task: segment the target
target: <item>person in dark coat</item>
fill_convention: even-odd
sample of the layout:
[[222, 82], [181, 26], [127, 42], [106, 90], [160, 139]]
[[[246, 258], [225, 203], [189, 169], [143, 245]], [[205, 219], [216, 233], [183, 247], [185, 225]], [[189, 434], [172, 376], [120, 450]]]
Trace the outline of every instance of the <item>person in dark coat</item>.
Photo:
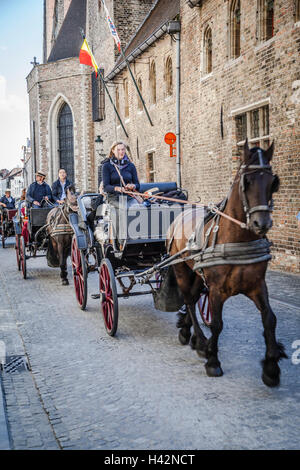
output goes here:
[[64, 169], [60, 169], [58, 173], [58, 179], [53, 183], [52, 188], [52, 196], [55, 203], [59, 204], [63, 204], [66, 197], [67, 188], [72, 185], [72, 181], [68, 180], [66, 171]]
[[135, 165], [130, 161], [126, 153], [126, 145], [122, 142], [117, 142], [112, 145], [109, 157], [109, 161], [103, 164], [102, 175], [103, 173], [103, 184], [104, 190], [109, 196], [109, 200], [118, 201], [123, 185], [120, 177], [118, 171], [119, 170], [125, 184], [125, 189], [131, 191], [135, 189], [138, 190], [140, 186]]
[[5, 194], [0, 200], [0, 206], [9, 209], [14, 209], [15, 207], [15, 200], [12, 196], [11, 198], [11, 191], [6, 189]]
[[139, 190], [140, 186], [135, 165], [130, 160], [126, 153], [126, 145], [122, 142], [117, 142], [112, 145], [108, 162], [104, 163], [103, 168], [103, 188], [105, 193], [107, 193], [109, 204], [116, 209], [114, 225], [115, 234], [114, 235], [118, 240], [120, 245], [123, 245], [125, 233], [121, 233], [119, 230], [119, 210], [121, 206], [136, 204], [137, 202], [132, 196], [122, 194], [123, 189], [130, 191]]
[[36, 173], [36, 181], [31, 184], [28, 189], [26, 195], [26, 201], [34, 208], [40, 208], [43, 200], [51, 202], [52, 198], [52, 192], [50, 187], [45, 181], [46, 176], [47, 175], [40, 171]]

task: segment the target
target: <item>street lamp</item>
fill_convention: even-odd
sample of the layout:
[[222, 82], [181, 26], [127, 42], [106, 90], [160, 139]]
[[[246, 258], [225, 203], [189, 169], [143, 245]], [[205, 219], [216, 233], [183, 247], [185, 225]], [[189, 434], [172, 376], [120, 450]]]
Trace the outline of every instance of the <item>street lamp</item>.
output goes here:
[[[102, 164], [106, 157], [106, 154], [104, 153], [103, 144], [103, 140], [100, 135], [97, 135], [97, 137], [95, 140], [96, 148], [96, 152], [97, 152], [99, 157], [98, 172], [98, 185], [99, 187], [101, 180], [102, 182]], [[97, 147], [100, 147], [98, 150]]]

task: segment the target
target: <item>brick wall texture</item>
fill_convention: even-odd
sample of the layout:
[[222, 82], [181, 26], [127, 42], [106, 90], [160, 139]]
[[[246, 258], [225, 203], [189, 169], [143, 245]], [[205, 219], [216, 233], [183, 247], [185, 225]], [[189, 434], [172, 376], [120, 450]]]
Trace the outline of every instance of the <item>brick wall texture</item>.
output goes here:
[[[300, 235], [295, 216], [300, 209], [300, 154], [299, 150], [300, 74], [299, 58], [300, 44], [300, 23], [295, 16], [296, 0], [274, 0], [274, 33], [272, 39], [261, 41], [257, 13], [260, 2], [256, 0], [240, 0], [240, 55], [233, 60], [230, 51], [230, 9], [232, 2], [228, 0], [204, 0], [201, 7], [190, 8], [185, 0], [180, 1], [181, 41], [181, 69], [180, 122], [181, 126], [182, 186], [187, 189], [191, 200], [200, 200], [204, 203], [220, 201], [228, 192], [239, 163], [239, 153], [237, 145], [236, 115], [248, 113], [261, 106], [268, 106], [269, 112], [268, 140], [276, 142], [272, 164], [281, 181], [280, 191], [276, 193], [272, 229], [268, 236], [274, 243], [272, 267], [300, 273]], [[154, 125], [151, 126], [144, 111], [139, 108], [137, 94], [126, 68], [107, 84], [114, 101], [118, 91], [121, 117], [130, 137], [126, 140], [142, 181], [147, 179], [147, 154], [154, 153], [155, 181], [176, 180], [176, 160], [169, 157], [169, 147], [163, 142], [166, 132], [176, 132], [176, 42], [166, 33], [131, 63], [132, 72], [141, 82], [143, 95]], [[100, 134], [103, 140], [103, 152], [107, 153], [112, 142], [119, 139], [124, 140], [125, 136], [107, 96], [105, 121], [92, 123], [91, 114], [90, 68], [78, 65], [76, 58], [35, 67], [28, 78], [31, 118], [38, 122], [39, 163], [41, 167], [54, 168], [50, 134], [49, 117], [58, 95], [66, 97], [73, 111], [76, 170], [77, 185], [85, 189], [96, 189], [99, 149], [95, 148], [94, 137]], [[99, 65], [104, 68], [106, 76], [113, 68], [116, 57], [116, 49], [107, 27], [102, 6], [97, 0], [88, 0], [87, 25], [87, 36]], [[114, 20], [123, 44], [128, 42], [154, 2], [149, 0], [107, 0], [106, 4]], [[208, 26], [212, 32], [212, 70], [208, 74], [205, 68], [205, 31]], [[172, 59], [173, 94], [167, 96], [165, 67], [167, 59]], [[156, 103], [151, 103], [150, 68], [154, 61], [156, 70]], [[129, 116], [125, 116], [124, 80], [128, 80], [129, 96]], [[49, 0], [47, 7], [54, 3]]]

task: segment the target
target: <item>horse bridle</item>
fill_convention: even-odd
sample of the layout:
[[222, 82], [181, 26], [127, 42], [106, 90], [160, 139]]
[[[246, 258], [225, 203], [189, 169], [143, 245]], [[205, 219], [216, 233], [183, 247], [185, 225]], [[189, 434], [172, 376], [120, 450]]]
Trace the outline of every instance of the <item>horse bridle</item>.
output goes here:
[[[271, 165], [264, 163], [263, 158], [262, 150], [259, 149], [254, 153], [253, 158], [258, 152], [259, 161], [259, 165], [249, 164], [245, 164], [241, 166], [240, 173], [240, 191], [242, 199], [243, 208], [246, 216], [247, 227], [249, 227], [250, 215], [256, 212], [273, 212], [273, 197], [268, 205], [261, 205], [250, 208], [249, 205], [246, 194], [245, 181], [245, 176], [258, 172], [258, 171], [268, 173], [273, 175]], [[246, 169], [251, 171], [243, 171]]]

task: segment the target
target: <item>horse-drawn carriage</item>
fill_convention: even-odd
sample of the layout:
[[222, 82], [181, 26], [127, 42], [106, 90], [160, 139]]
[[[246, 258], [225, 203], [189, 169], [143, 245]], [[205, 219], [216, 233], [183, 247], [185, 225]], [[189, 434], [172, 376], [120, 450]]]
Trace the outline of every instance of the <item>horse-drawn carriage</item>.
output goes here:
[[0, 213], [1, 222], [0, 225], [0, 231], [1, 235], [2, 247], [5, 248], [5, 243], [6, 239], [10, 237], [15, 235], [13, 220], [14, 217], [17, 211], [17, 209], [9, 209], [2, 207]]
[[[97, 198], [99, 194], [84, 194], [78, 198], [79, 215], [80, 223], [77, 214], [70, 214], [70, 222], [74, 231], [71, 254], [73, 275], [76, 298], [81, 309], [86, 309], [88, 289], [88, 273], [92, 271], [99, 271], [99, 293], [92, 295], [93, 298], [99, 298], [105, 326], [107, 333], [112, 336], [116, 333], [118, 321], [118, 299], [139, 295], [152, 294], [157, 309], [167, 311], [175, 311], [182, 306], [183, 300], [174, 283], [171, 297], [166, 298], [166, 276], [172, 285], [172, 276], [163, 263], [167, 256], [166, 249], [166, 238], [168, 229], [180, 212], [191, 210], [191, 206], [182, 203], [179, 198], [175, 203], [163, 199], [164, 195], [177, 190], [177, 184], [172, 182], [141, 184], [140, 192], [143, 193], [155, 189], [159, 194], [161, 199], [150, 198], [146, 204], [127, 204], [127, 197], [123, 198], [125, 203], [116, 210], [109, 202], [105, 202], [98, 207], [95, 218], [96, 230], [90, 226], [89, 217], [93, 204], [93, 199]], [[205, 319], [208, 315], [208, 301], [207, 295], [199, 300], [200, 313]], [[139, 288], [133, 291], [134, 286], [148, 286], [148, 290]], [[159, 294], [164, 289], [163, 299]]]
[[51, 211], [52, 207], [42, 207], [38, 208], [26, 207], [24, 202], [20, 202], [18, 207], [16, 215], [13, 220], [15, 229], [15, 235], [16, 239], [15, 246], [18, 270], [22, 270], [23, 278], [27, 279], [27, 260], [32, 258], [45, 257], [46, 255], [48, 244], [48, 237], [44, 229], [48, 213]]

